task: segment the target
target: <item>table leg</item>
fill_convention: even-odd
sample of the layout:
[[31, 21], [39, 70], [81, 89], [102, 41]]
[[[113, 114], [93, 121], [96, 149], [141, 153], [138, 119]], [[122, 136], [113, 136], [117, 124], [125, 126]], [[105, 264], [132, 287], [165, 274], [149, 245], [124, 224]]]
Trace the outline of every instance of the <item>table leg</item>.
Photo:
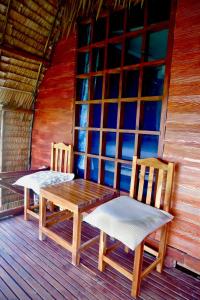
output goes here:
[[42, 227], [45, 227], [46, 223], [46, 202], [47, 202], [45, 198], [41, 196], [40, 195], [39, 206], [39, 240], [41, 240], [41, 241], [45, 239], [45, 237], [43, 233], [42, 232]]
[[81, 213], [77, 212], [74, 212], [73, 215], [73, 233], [72, 250], [72, 264], [74, 265], [78, 265], [80, 262], [80, 256], [79, 249], [81, 242]]

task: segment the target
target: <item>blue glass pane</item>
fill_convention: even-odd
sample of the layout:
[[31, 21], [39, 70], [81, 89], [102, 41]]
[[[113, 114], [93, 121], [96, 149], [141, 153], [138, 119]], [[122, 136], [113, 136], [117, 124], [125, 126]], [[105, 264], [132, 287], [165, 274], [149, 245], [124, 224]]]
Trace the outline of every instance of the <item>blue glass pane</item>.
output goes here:
[[120, 138], [121, 158], [127, 160], [132, 160], [134, 152], [135, 136], [136, 135], [132, 134], [123, 133]]
[[171, 1], [169, 0], [148, 0], [148, 24], [156, 23], [165, 21], [169, 20], [170, 15], [170, 11]]
[[92, 62], [92, 71], [96, 72], [102, 70], [103, 70], [104, 66], [104, 48], [95, 48], [93, 49]]
[[142, 54], [141, 52], [142, 42], [142, 36], [137, 36], [139, 37], [129, 39], [126, 41], [125, 56], [125, 65], [130, 65], [140, 63]]
[[158, 136], [148, 135], [142, 135], [141, 137], [140, 154], [140, 158], [158, 157], [158, 144], [159, 138]]
[[130, 9], [128, 9], [127, 16], [127, 31], [136, 31], [134, 30], [142, 29], [144, 25], [144, 5], [138, 4], [136, 4], [138, 5], [132, 4]]
[[113, 98], [118, 98], [119, 94], [119, 81], [120, 75], [118, 74], [109, 74], [107, 80], [107, 85], [106, 98], [110, 99]]
[[88, 73], [89, 71], [89, 53], [87, 52], [85, 53], [79, 53], [78, 56], [78, 74]]
[[100, 132], [98, 131], [93, 131], [89, 133], [89, 138], [90, 142], [89, 143], [91, 147], [90, 152], [91, 154], [95, 154], [98, 155], [99, 153], [99, 146]]
[[105, 155], [109, 157], [115, 157], [116, 149], [116, 133], [112, 133], [109, 132], [105, 133]]
[[106, 161], [104, 161], [104, 182], [103, 182], [104, 184], [112, 187], [114, 182], [114, 162]]
[[142, 124], [141, 129], [148, 130], [152, 130], [159, 131], [160, 129], [160, 121], [161, 115], [162, 101], [144, 101], [143, 103], [142, 101], [143, 107], [143, 120]]
[[90, 158], [89, 161], [89, 179], [96, 182], [98, 181], [98, 159], [96, 158]]
[[146, 59], [144, 60], [151, 61], [160, 59], [164, 59], [166, 56], [167, 52], [168, 34], [169, 29], [164, 29], [164, 30], [153, 32], [148, 33], [147, 38], [147, 50]]
[[144, 68], [143, 78], [142, 91], [142, 96], [158, 96], [163, 94], [163, 87], [165, 72], [165, 67], [163, 64], [162, 66], [154, 67], [150, 67]]
[[121, 66], [121, 56], [122, 48], [122, 44], [109, 44], [108, 47], [108, 55], [107, 62], [108, 68], [116, 68]]
[[94, 101], [96, 99], [102, 99], [102, 91], [103, 81], [103, 77], [101, 76], [97, 76], [93, 78], [93, 97]]
[[135, 71], [126, 71], [124, 72], [123, 83], [123, 94], [122, 92], [123, 98], [130, 97], [137, 97], [138, 95], [138, 91], [139, 75], [139, 71], [137, 70], [133, 70]]
[[137, 106], [137, 102], [124, 102], [122, 103], [121, 124], [121, 128], [124, 129], [135, 129], [136, 125], [136, 116]]
[[93, 41], [96, 42], [104, 40], [106, 37], [106, 18], [99, 18], [94, 24], [94, 30], [93, 37]]
[[101, 119], [101, 104], [91, 104], [90, 107], [91, 111], [90, 112], [90, 127], [94, 127], [98, 128], [100, 127]]
[[109, 35], [110, 37], [118, 35], [121, 35], [123, 32], [123, 27], [124, 21], [123, 23], [124, 16], [124, 12], [122, 11], [114, 13], [113, 13], [110, 18], [110, 22]]
[[91, 25], [89, 24], [81, 24], [80, 26], [79, 24], [78, 33], [78, 46], [80, 47], [85, 46], [90, 44], [91, 38]]
[[88, 105], [76, 105], [76, 126], [81, 127], [87, 127], [87, 119]]
[[75, 155], [74, 160], [74, 171], [76, 176], [80, 178], [84, 178], [85, 161], [85, 156], [81, 155]]
[[107, 128], [114, 128], [114, 130], [117, 126], [117, 120], [118, 104], [116, 103], [110, 103], [105, 105], [105, 110], [104, 115], [105, 113], [105, 120], [104, 127]]
[[78, 79], [77, 82], [77, 100], [83, 101], [84, 100], [88, 100], [88, 79]]
[[124, 164], [120, 164], [119, 175], [120, 175], [119, 178], [119, 189], [123, 191], [129, 192], [130, 188], [131, 176], [131, 172], [132, 170], [131, 165]]
[[76, 147], [77, 151], [81, 152], [85, 152], [86, 150], [86, 131], [84, 130], [81, 130], [77, 131], [77, 136]]

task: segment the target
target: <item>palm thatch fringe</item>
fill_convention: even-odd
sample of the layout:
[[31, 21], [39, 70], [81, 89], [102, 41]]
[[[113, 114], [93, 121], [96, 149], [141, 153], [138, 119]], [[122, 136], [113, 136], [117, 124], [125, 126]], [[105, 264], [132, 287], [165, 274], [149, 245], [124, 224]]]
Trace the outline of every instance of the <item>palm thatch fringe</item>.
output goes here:
[[68, 36], [76, 21], [78, 17], [79, 16], [83, 16], [96, 15], [97, 20], [103, 8], [111, 8], [115, 9], [119, 7], [127, 8], [131, 6], [132, 3], [135, 4], [141, 3], [141, 7], [143, 4], [144, 0], [90, 0], [65, 0], [66, 2], [63, 9], [64, 9], [62, 16], [63, 20], [62, 21], [62, 29], [63, 35], [67, 35]]

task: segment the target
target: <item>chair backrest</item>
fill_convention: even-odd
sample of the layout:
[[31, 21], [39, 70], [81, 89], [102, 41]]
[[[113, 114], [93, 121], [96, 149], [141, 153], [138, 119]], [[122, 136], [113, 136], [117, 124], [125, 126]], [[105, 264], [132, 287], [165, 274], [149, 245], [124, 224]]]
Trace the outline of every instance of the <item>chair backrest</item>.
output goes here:
[[142, 159], [138, 159], [137, 156], [133, 156], [132, 171], [130, 191], [130, 197], [131, 197], [139, 201], [142, 201], [149, 205], [151, 205], [157, 208], [161, 208], [166, 211], [170, 211], [170, 203], [171, 197], [173, 176], [174, 170], [174, 163], [164, 163], [158, 159], [152, 158]]
[[67, 173], [68, 172], [72, 172], [73, 160], [73, 150], [72, 145], [66, 145], [63, 143], [52, 143], [51, 146], [51, 170], [56, 171]]

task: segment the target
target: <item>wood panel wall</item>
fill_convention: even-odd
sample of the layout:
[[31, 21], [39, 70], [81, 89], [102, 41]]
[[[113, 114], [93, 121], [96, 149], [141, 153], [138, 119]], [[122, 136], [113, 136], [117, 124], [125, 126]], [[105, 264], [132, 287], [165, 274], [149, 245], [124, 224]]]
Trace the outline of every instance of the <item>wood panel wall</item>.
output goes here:
[[[170, 245], [187, 254], [179, 257], [182, 264], [188, 265], [192, 268], [200, 272], [200, 1], [193, 0], [189, 1], [185, 0], [179, 0], [178, 3], [174, 36], [174, 43], [171, 72], [171, 77], [169, 93], [164, 152], [164, 158], [176, 162], [176, 174], [174, 182], [173, 205], [173, 211], [175, 219], [171, 228], [170, 241]], [[187, 256], [191, 256], [199, 260], [192, 260]]]
[[[199, 59], [200, 47], [199, 39], [200, 27], [199, 21], [200, 17], [200, 1], [194, 0], [178, 0], [174, 38], [174, 43], [168, 104], [168, 109], [166, 125], [166, 131], [164, 143], [164, 159], [176, 162], [176, 174], [174, 183], [173, 202], [173, 211], [175, 218], [171, 230], [168, 254], [171, 259], [170, 265], [176, 261], [200, 273], [200, 67], [200, 63]], [[35, 118], [33, 130], [32, 147], [32, 167], [39, 167], [43, 165], [49, 165], [50, 157], [50, 143], [53, 141], [63, 141], [68, 143], [72, 143], [72, 127], [74, 90], [75, 55], [76, 39], [73, 33], [68, 40], [62, 40], [57, 46], [52, 65], [48, 70], [40, 89], [36, 105]]]
[[52, 63], [45, 74], [44, 79], [40, 87], [36, 103], [33, 129], [32, 136], [32, 168], [37, 168], [45, 165], [49, 166], [50, 162], [50, 147], [52, 141], [59, 142], [72, 143], [72, 131], [73, 113], [75, 85], [76, 43], [76, 35], [73, 33], [67, 40], [63, 39], [58, 43], [53, 56]]

